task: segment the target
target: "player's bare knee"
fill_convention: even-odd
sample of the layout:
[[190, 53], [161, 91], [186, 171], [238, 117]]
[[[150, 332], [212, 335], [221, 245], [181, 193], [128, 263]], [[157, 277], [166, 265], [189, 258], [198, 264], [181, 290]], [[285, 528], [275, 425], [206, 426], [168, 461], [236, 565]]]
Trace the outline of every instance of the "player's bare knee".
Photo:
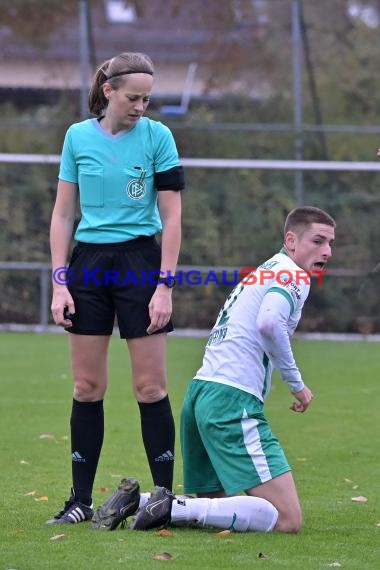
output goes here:
[[297, 534], [301, 529], [301, 522], [291, 521], [287, 521], [285, 524], [283, 530], [282, 528], [282, 532], [287, 533]]
[[274, 531], [278, 532], [289, 533], [297, 534], [301, 529], [302, 525], [302, 517], [301, 513], [292, 513], [294, 514], [283, 516], [285, 515], [280, 515], [274, 528]]

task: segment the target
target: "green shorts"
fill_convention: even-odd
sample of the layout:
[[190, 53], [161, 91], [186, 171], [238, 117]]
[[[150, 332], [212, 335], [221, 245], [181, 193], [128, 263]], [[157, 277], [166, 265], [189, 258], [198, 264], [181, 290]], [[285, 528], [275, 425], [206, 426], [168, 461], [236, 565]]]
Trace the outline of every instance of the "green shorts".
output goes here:
[[263, 413], [263, 403], [254, 396], [241, 390], [219, 383], [194, 379], [189, 385], [184, 401], [181, 414], [181, 444], [183, 459], [184, 493], [209, 493], [224, 490], [227, 495], [233, 495], [257, 486], [291, 470], [281, 446], [273, 434]]

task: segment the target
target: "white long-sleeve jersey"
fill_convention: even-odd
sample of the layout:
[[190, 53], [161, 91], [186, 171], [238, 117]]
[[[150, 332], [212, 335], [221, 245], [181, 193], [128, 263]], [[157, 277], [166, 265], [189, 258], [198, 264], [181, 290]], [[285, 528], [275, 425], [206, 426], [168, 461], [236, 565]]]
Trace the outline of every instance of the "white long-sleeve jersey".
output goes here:
[[282, 379], [288, 384], [291, 391], [296, 392], [304, 388], [304, 383], [294, 358], [289, 338], [294, 332], [301, 317], [302, 309], [310, 289], [310, 275], [295, 264], [295, 262], [282, 250], [258, 268], [235, 287], [227, 299], [210, 334], [202, 364], [196, 375], [198, 379], [223, 383], [251, 393], [262, 401], [269, 395], [273, 368], [278, 369]]

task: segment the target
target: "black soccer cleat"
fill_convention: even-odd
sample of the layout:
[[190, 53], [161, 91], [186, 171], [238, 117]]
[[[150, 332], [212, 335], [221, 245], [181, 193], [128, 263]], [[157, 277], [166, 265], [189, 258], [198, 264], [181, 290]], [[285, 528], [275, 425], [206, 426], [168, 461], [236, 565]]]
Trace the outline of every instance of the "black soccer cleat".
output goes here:
[[91, 505], [89, 506], [84, 504], [80, 502], [75, 499], [75, 495], [73, 490], [71, 490], [71, 494], [69, 500], [65, 502], [63, 510], [59, 512], [56, 516], [45, 522], [49, 525], [60, 524], [74, 524], [87, 521], [92, 519], [94, 513]]
[[156, 487], [155, 491], [144, 507], [139, 509], [135, 518], [131, 525], [131, 529], [136, 530], [147, 530], [167, 526], [171, 520], [171, 511], [172, 503], [176, 496], [164, 487]]
[[138, 510], [140, 499], [140, 486], [138, 480], [131, 478], [121, 480], [118, 487], [110, 497], [98, 508], [93, 516], [91, 525], [93, 529], [110, 531], [115, 530], [121, 523], [123, 527], [127, 517], [133, 515]]

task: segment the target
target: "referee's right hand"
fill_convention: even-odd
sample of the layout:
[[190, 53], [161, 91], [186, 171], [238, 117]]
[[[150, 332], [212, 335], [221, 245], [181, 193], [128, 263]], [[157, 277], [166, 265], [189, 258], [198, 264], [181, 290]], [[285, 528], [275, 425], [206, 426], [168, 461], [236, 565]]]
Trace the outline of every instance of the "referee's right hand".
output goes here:
[[72, 326], [72, 322], [69, 316], [75, 314], [75, 306], [72, 298], [66, 286], [62, 285], [57, 288], [53, 288], [53, 296], [51, 306], [51, 310], [52, 314], [55, 324], [63, 327], [64, 328], [68, 328]]

